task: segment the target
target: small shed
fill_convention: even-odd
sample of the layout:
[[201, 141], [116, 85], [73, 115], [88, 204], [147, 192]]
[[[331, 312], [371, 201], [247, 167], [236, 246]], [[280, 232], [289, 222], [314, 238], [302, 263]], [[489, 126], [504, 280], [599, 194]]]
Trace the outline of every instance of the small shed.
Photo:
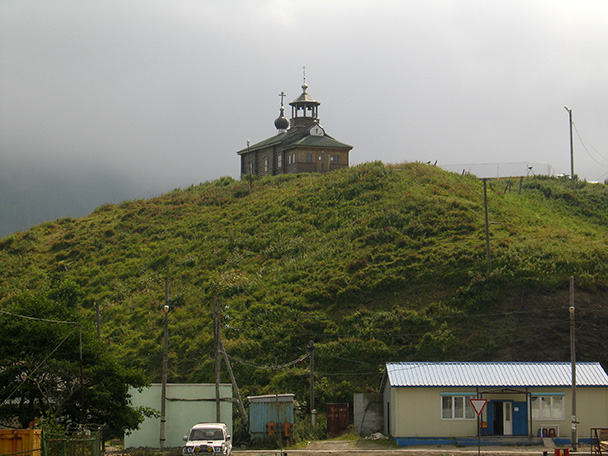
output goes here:
[[249, 432], [252, 440], [262, 441], [274, 438], [283, 438], [287, 439], [291, 437], [294, 420], [295, 394], [290, 393], [288, 394], [280, 394], [256, 396], [247, 396], [250, 403], [249, 424]]

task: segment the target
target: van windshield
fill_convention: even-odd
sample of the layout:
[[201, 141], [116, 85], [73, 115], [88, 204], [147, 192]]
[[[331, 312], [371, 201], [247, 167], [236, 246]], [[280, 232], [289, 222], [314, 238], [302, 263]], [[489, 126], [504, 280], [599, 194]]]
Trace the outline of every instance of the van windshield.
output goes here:
[[224, 440], [223, 432], [219, 429], [195, 429], [191, 431], [190, 440]]

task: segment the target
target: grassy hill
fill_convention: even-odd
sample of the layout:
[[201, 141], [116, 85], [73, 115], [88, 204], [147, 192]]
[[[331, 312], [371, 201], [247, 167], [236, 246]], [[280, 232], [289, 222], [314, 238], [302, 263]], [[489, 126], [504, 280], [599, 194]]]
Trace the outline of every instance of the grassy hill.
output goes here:
[[214, 382], [212, 311], [215, 302], [221, 306], [223, 340], [244, 395], [294, 391], [303, 402], [308, 396], [308, 360], [291, 363], [307, 353], [307, 345], [314, 340], [318, 402], [350, 400], [353, 391], [377, 391], [384, 361], [431, 360], [569, 360], [568, 277], [576, 277], [577, 360], [608, 362], [607, 339], [604, 332], [608, 322], [608, 186], [553, 178], [530, 178], [520, 181], [494, 180], [488, 189], [493, 274], [486, 278], [486, 261], [483, 183], [476, 178], [448, 173], [436, 167], [416, 163], [393, 166], [372, 163], [329, 174], [288, 175], [254, 180], [251, 192], [248, 182], [224, 178], [170, 193], [158, 198], [101, 206], [85, 218], [52, 221], [0, 239], [0, 306], [10, 310], [13, 298], [23, 293], [44, 293], [56, 279], [74, 281], [79, 288], [83, 313], [94, 322], [96, 303], [101, 307], [101, 336], [131, 364], [146, 369], [152, 380], [160, 381], [165, 277], [171, 282], [169, 382]]

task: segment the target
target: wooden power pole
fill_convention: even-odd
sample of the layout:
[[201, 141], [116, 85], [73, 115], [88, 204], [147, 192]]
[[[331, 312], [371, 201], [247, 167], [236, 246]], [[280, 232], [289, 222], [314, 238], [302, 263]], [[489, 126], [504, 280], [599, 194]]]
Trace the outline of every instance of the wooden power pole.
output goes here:
[[216, 404], [216, 422], [221, 422], [221, 415], [220, 406], [221, 402], [220, 391], [221, 367], [220, 338], [220, 307], [219, 302], [215, 299], [213, 312], [214, 320], [214, 336], [215, 358], [215, 382]]
[[162, 452], [165, 448], [166, 412], [167, 369], [168, 365], [168, 324], [169, 302], [169, 281], [167, 277], [165, 280], [165, 294], [164, 315], [164, 333], [163, 354], [162, 371], [161, 394], [161, 409], [160, 432], [160, 448]]
[[314, 361], [314, 352], [315, 348], [314, 341], [311, 340], [309, 344], [310, 356], [310, 402], [311, 420], [311, 424], [314, 429], [316, 426], [316, 416], [317, 412], [315, 408], [315, 393], [314, 389], [315, 387], [314, 372], [315, 368]]
[[492, 269], [491, 262], [490, 238], [489, 229], [488, 207], [487, 190], [487, 179], [483, 177], [484, 193], [484, 199], [485, 221], [486, 247], [487, 261], [487, 277], [489, 278]]

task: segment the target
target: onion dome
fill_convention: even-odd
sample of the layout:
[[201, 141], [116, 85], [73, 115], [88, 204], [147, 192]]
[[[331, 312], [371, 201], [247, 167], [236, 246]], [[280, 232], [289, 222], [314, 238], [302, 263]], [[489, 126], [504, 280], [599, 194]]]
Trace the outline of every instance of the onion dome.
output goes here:
[[280, 111], [280, 115], [274, 122], [274, 124], [277, 130], [282, 131], [287, 130], [289, 126], [289, 121], [284, 115], [284, 110], [283, 106], [281, 106]]

